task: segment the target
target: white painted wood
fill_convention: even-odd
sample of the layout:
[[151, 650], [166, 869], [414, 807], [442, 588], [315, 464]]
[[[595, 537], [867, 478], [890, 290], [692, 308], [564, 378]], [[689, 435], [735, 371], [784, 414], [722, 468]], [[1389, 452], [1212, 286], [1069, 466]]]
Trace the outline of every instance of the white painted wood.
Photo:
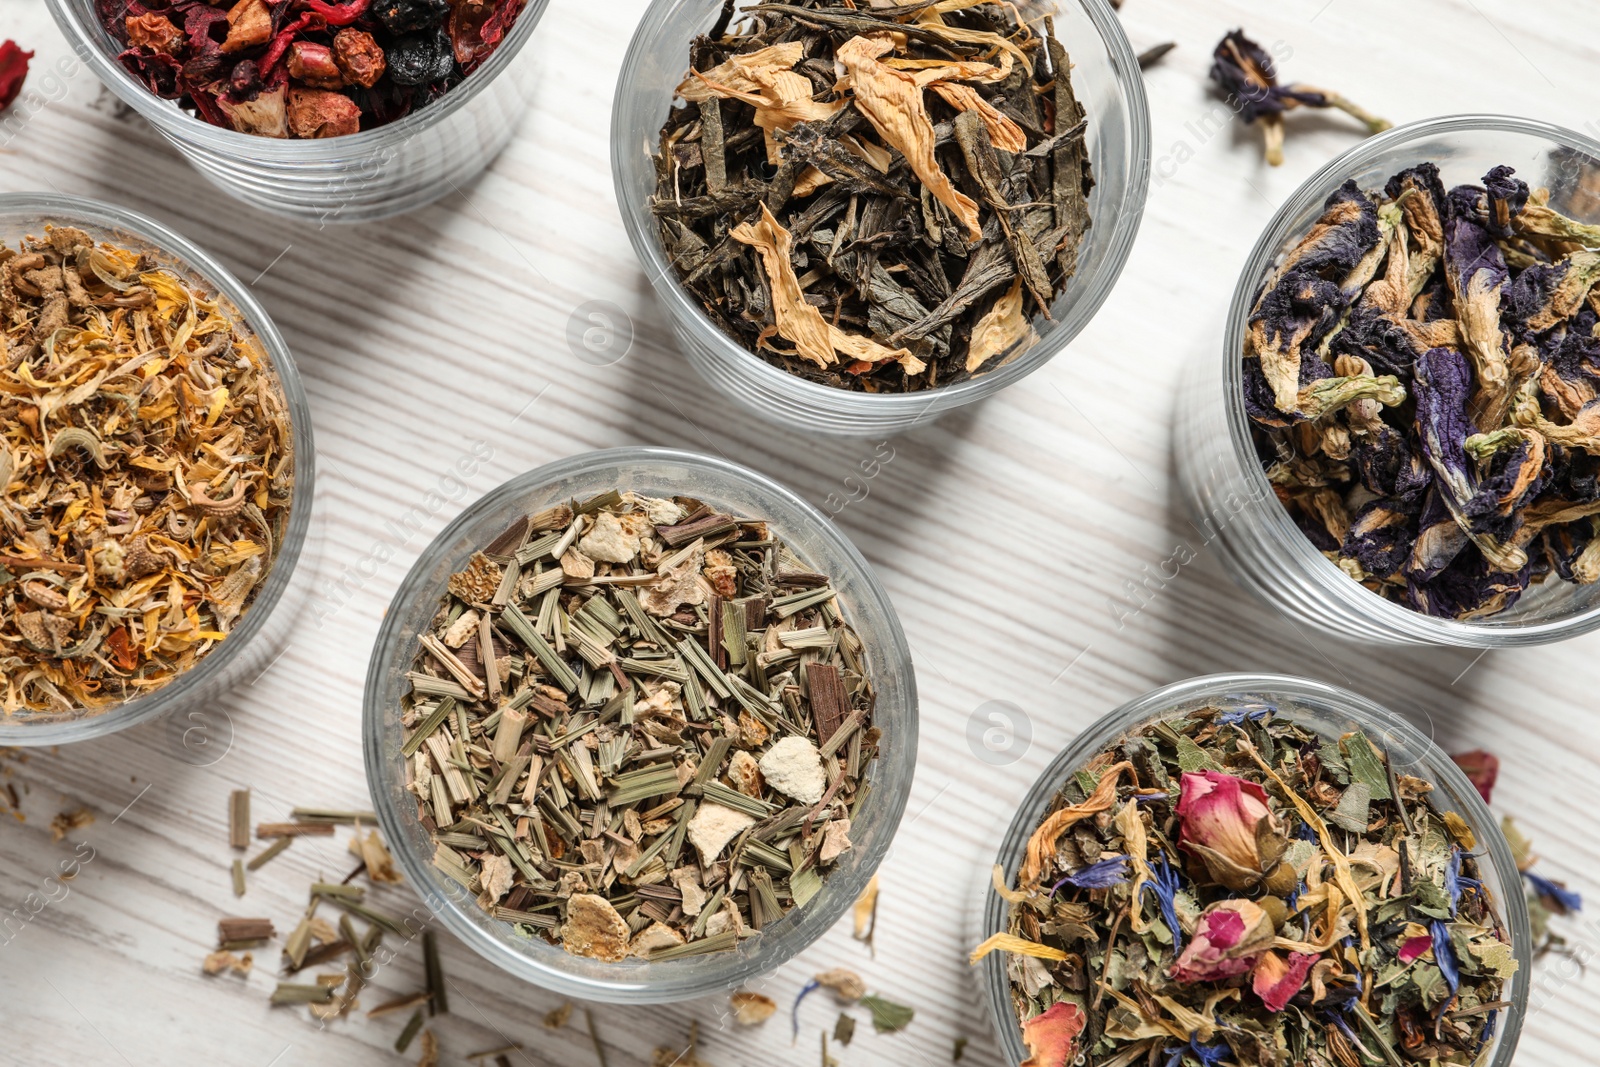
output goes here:
[[[272, 961], [245, 980], [199, 975], [219, 915], [259, 913], [291, 926], [312, 876], [346, 872], [341, 840], [303, 840], [253, 878], [241, 903], [229, 890], [226, 792], [251, 786], [258, 820], [285, 817], [293, 804], [364, 807], [358, 712], [369, 645], [388, 599], [422, 545], [470, 499], [517, 472], [579, 450], [641, 442], [716, 451], [775, 475], [821, 504], [874, 446], [803, 439], [715, 405], [678, 355], [620, 227], [608, 172], [608, 108], [616, 70], [643, 0], [554, 1], [534, 44], [545, 63], [540, 98], [508, 152], [462, 193], [404, 219], [356, 229], [290, 225], [236, 204], [205, 184], [137, 118], [123, 115], [82, 67], [0, 150], [0, 190], [52, 189], [125, 203], [198, 239], [255, 288], [294, 348], [313, 403], [328, 538], [321, 574], [329, 582], [386, 539], [394, 555], [328, 618], [307, 617], [285, 656], [258, 683], [227, 700], [232, 747], [210, 767], [186, 764], [162, 725], [2, 765], [28, 820], [0, 816], [0, 915], [39, 891], [78, 841], [94, 849], [77, 880], [0, 948], [0, 1063], [389, 1064], [402, 1017], [340, 1022], [320, 1033], [301, 1010], [268, 1008]], [[924, 712], [919, 771], [896, 849], [885, 866], [876, 960], [841, 927], [761, 987], [785, 1006], [810, 973], [846, 965], [919, 1014], [907, 1033], [878, 1037], [864, 1024], [843, 1063], [947, 1064], [956, 1037], [970, 1037], [965, 1063], [991, 1067], [999, 1061], [965, 961], [999, 831], [1036, 773], [1077, 730], [1121, 702], [1160, 683], [1223, 669], [1285, 670], [1347, 685], [1410, 713], [1448, 749], [1488, 747], [1505, 761], [1495, 806], [1520, 817], [1545, 856], [1540, 870], [1591, 894], [1600, 884], [1600, 736], [1592, 703], [1600, 636], [1522, 652], [1425, 651], [1384, 656], [1309, 641], [1234, 588], [1207, 550], [1119, 629], [1109, 602], [1193, 535], [1172, 502], [1168, 433], [1179, 365], [1215, 354], [1227, 302], [1248, 247], [1280, 201], [1355, 135], [1342, 116], [1294, 115], [1281, 169], [1262, 164], [1256, 131], [1231, 127], [1203, 141], [1187, 126], [1214, 106], [1203, 83], [1211, 44], [1234, 25], [1293, 47], [1286, 75], [1337, 89], [1397, 122], [1458, 111], [1508, 111], [1579, 127], [1600, 124], [1600, 10], [1495, 0], [1252, 0], [1127, 0], [1123, 18], [1136, 49], [1173, 38], [1180, 47], [1148, 75], [1157, 158], [1194, 152], [1153, 184], [1142, 232], [1123, 279], [1092, 326], [1052, 365], [997, 398], [895, 441], [895, 457], [838, 518], [886, 580], [917, 654]], [[596, 1064], [582, 1021], [549, 1035], [538, 1020], [558, 1002], [536, 988], [511, 987], [463, 947], [445, 944], [453, 1012], [436, 1022], [447, 1064], [511, 1038], [529, 1046], [521, 1064]], [[834, 1012], [821, 993], [806, 1002], [800, 1044], [791, 1048], [785, 1014], [750, 1032], [721, 1024], [722, 1000], [654, 1009], [594, 1009], [613, 1067], [642, 1063], [699, 1019], [709, 1064], [814, 1064]], [[1539, 966], [1548, 991], [1525, 1029], [1521, 1064], [1592, 1062], [1600, 1033], [1600, 979], [1554, 957]], [[624, 361], [603, 369], [576, 360], [562, 339], [571, 310], [588, 299], [613, 300], [631, 315], [636, 339]], [[1000, 773], [972, 757], [964, 737], [969, 714], [992, 699], [1014, 700], [1031, 714], [1032, 747]], [[409, 543], [397, 544], [383, 526], [424, 499], [476, 439], [494, 454]], [[69, 54], [39, 0], [5, 0], [0, 31], [37, 50], [39, 72]], [[419, 952], [381, 972], [364, 1005], [419, 988]], [[49, 817], [81, 803], [99, 814], [94, 824], [53, 844]], [[1593, 957], [1600, 929], [1572, 926], [1579, 953]]]

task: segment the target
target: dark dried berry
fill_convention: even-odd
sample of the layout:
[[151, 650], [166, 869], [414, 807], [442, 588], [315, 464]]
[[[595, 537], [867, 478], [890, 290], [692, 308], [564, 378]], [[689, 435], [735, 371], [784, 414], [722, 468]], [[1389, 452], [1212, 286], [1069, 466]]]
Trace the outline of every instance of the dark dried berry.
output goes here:
[[371, 11], [383, 27], [391, 33], [399, 35], [416, 33], [426, 30], [439, 28], [450, 12], [450, 0], [380, 0]]
[[235, 65], [229, 76], [230, 87], [236, 92], [245, 95], [252, 94], [262, 87], [258, 65], [254, 60], [245, 59]]
[[420, 33], [398, 38], [391, 43], [386, 54], [389, 76], [395, 84], [405, 86], [426, 85], [448, 77], [455, 71], [455, 60], [451, 42], [444, 30], [436, 30], [430, 33]]

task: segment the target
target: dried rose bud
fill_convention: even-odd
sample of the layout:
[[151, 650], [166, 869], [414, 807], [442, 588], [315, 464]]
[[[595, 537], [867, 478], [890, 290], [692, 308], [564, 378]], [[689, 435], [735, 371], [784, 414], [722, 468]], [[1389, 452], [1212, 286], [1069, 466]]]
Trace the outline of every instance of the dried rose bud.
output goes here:
[[1268, 914], [1251, 900], [1231, 899], [1218, 902], [1204, 912], [1197, 923], [1193, 938], [1170, 968], [1171, 977], [1182, 983], [1220, 980], [1245, 974], [1254, 967], [1259, 956], [1271, 947], [1275, 934]]
[[291, 77], [311, 87], [325, 89], [335, 89], [340, 87], [344, 81], [340, 67], [336, 63], [332, 52], [328, 46], [302, 40], [293, 42], [289, 47], [287, 65]]
[[184, 32], [164, 16], [151, 11], [137, 16], [126, 16], [124, 23], [130, 47], [147, 47], [159, 53], [176, 54], [185, 41]]
[[349, 82], [369, 88], [373, 86], [384, 73], [386, 66], [384, 52], [370, 33], [346, 27], [336, 34], [333, 41], [333, 55], [338, 68]]
[[360, 128], [361, 113], [359, 107], [345, 95], [330, 91], [294, 88], [290, 91], [288, 105], [288, 124], [292, 136], [300, 138], [325, 138], [357, 133]]
[[227, 17], [229, 28], [227, 36], [220, 48], [223, 53], [231, 53], [241, 51], [267, 43], [272, 38], [272, 12], [265, 0], [240, 0], [229, 11]]
[[1180, 846], [1203, 861], [1213, 881], [1240, 892], [1259, 882], [1281, 856], [1284, 843], [1262, 787], [1235, 776], [1207, 770], [1201, 773], [1186, 772], [1182, 775], [1177, 813], [1181, 821]]

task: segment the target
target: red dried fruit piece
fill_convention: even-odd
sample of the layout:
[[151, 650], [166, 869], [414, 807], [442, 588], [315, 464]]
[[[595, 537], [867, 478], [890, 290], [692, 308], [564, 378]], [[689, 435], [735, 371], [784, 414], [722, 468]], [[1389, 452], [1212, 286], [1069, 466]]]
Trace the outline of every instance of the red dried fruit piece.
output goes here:
[[369, 88], [373, 86], [384, 73], [386, 65], [384, 52], [370, 33], [348, 28], [338, 31], [333, 40], [333, 55], [338, 68], [349, 82]]
[[292, 136], [300, 138], [326, 138], [356, 133], [360, 130], [361, 110], [351, 99], [341, 93], [323, 90], [292, 88], [289, 94], [287, 113], [289, 128]]
[[183, 31], [169, 19], [159, 13], [147, 12], [136, 16], [127, 16], [124, 23], [130, 47], [146, 47], [160, 53], [176, 54], [186, 39]]
[[0, 47], [0, 111], [11, 105], [19, 94], [28, 71], [29, 62], [35, 54], [30, 51], [24, 51], [12, 40], [6, 40]]
[[343, 85], [344, 77], [331, 49], [325, 45], [302, 40], [291, 43], [288, 52], [287, 68], [291, 77], [313, 88], [335, 89]]

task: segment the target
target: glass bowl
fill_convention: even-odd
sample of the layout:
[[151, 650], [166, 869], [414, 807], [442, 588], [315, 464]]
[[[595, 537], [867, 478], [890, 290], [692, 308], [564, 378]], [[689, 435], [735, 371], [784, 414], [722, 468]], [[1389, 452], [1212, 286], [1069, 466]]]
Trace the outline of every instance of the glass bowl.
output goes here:
[[345, 136], [323, 139], [273, 139], [215, 126], [179, 109], [175, 102], [158, 97], [126, 71], [116, 56], [123, 50], [95, 17], [95, 0], [46, 0], [52, 16], [77, 53], [118, 97], [147, 120], [214, 184], [255, 207], [294, 219], [319, 223], [372, 221], [415, 210], [467, 182], [488, 165], [510, 139], [530, 99], [534, 72], [532, 55], [523, 53], [548, 0], [530, 0], [496, 51], [474, 73], [433, 104], [385, 126]]
[[258, 338], [275, 371], [290, 415], [295, 453], [295, 473], [288, 524], [276, 561], [258, 588], [255, 597], [228, 636], [191, 669], [147, 695], [107, 710], [0, 717], [0, 746], [44, 746], [97, 738], [182, 708], [202, 707], [241, 681], [259, 676], [286, 641], [291, 623], [310, 593], [307, 580], [290, 583], [306, 551], [312, 516], [315, 453], [309, 407], [293, 358], [277, 329], [250, 291], [209, 255], [173, 231], [140, 214], [88, 199], [41, 193], [0, 194], [0, 240], [12, 248], [25, 235], [42, 236], [44, 223], [81, 228], [95, 239], [151, 255], [195, 287], [218, 295], [221, 306]]
[[1174, 444], [1180, 483], [1191, 515], [1241, 586], [1294, 619], [1340, 637], [1378, 643], [1444, 645], [1489, 648], [1532, 645], [1565, 639], [1600, 627], [1600, 584], [1585, 587], [1553, 579], [1532, 586], [1513, 607], [1488, 618], [1466, 621], [1431, 617], [1369, 591], [1323, 556], [1299, 529], [1275, 496], [1255, 452], [1242, 397], [1242, 353], [1248, 317], [1259, 287], [1270, 269], [1320, 215], [1325, 198], [1351, 177], [1364, 189], [1379, 186], [1392, 174], [1423, 161], [1438, 163], [1445, 186], [1478, 181], [1494, 164], [1510, 163], [1531, 187], [1550, 186], [1554, 205], [1588, 222], [1600, 221], [1600, 204], [1584, 187], [1600, 167], [1600, 140], [1552, 125], [1509, 116], [1464, 115], [1431, 119], [1398, 127], [1363, 141], [1316, 172], [1280, 208], [1246, 259], [1229, 312], [1221, 355], [1221, 375], [1210, 359], [1196, 359], [1186, 369], [1177, 407]]
[[688, 63], [690, 41], [713, 26], [722, 0], [654, 0], [636, 31], [621, 68], [611, 117], [612, 167], [617, 199], [629, 238], [691, 364], [711, 384], [745, 408], [774, 421], [811, 432], [842, 436], [891, 435], [990, 395], [1032, 373], [1067, 346], [1094, 316], [1120, 275], [1142, 218], [1151, 167], [1149, 119], [1140, 69], [1115, 13], [1104, 0], [1063, 0], [1055, 14], [1056, 31], [1073, 62], [1073, 86], [1088, 115], [1087, 142], [1096, 182], [1088, 202], [1093, 221], [1083, 243], [1079, 269], [1052, 305], [1053, 321], [1034, 322], [1040, 341], [1005, 366], [956, 384], [914, 393], [870, 394], [830, 387], [798, 378], [754, 355], [718, 328], [681, 286], [663, 251], [648, 201], [657, 184], [651, 155]]
[[[1032, 786], [1005, 833], [996, 861], [1010, 885], [1019, 868], [1030, 836], [1043, 819], [1060, 787], [1091, 759], [1137, 728], [1201, 707], [1218, 704], [1267, 703], [1301, 726], [1333, 740], [1357, 727], [1382, 743], [1396, 769], [1434, 784], [1431, 801], [1440, 810], [1460, 814], [1477, 838], [1479, 873], [1508, 933], [1518, 968], [1503, 997], [1511, 1003], [1499, 1018], [1490, 1052], [1478, 1059], [1478, 1067], [1504, 1067], [1511, 1062], [1526, 1012], [1531, 983], [1532, 933], [1520, 872], [1497, 821], [1467, 777], [1445, 753], [1401, 716], [1352, 692], [1318, 682], [1281, 675], [1219, 674], [1189, 679], [1153, 690], [1115, 709], [1082, 732], [1049, 765]], [[1007, 1065], [1018, 1065], [1028, 1056], [1013, 1008], [1003, 952], [992, 952], [980, 962], [980, 979]], [[1009, 930], [1009, 904], [991, 887], [987, 894], [980, 937]]]
[[[525, 473], [489, 492], [458, 517], [427, 547], [400, 586], [380, 628], [367, 675], [363, 728], [366, 770], [382, 832], [428, 912], [483, 957], [513, 975], [568, 997], [616, 1003], [658, 1003], [701, 996], [730, 988], [781, 965], [827, 931], [861, 893], [889, 847], [911, 787], [918, 731], [917, 697], [909, 650], [893, 607], [865, 560], [834, 524], [791, 491], [761, 475], [725, 461], [667, 448], [621, 448], [581, 454]], [[735, 514], [767, 520], [782, 540], [811, 568], [832, 577], [844, 615], [861, 637], [877, 699], [874, 720], [885, 738], [877, 764], [867, 775], [872, 792], [850, 832], [854, 847], [842, 856], [814, 899], [728, 951], [667, 961], [632, 960], [611, 964], [567, 954], [560, 946], [517, 934], [513, 926], [483, 913], [471, 895], [431, 866], [432, 836], [417, 819], [415, 798], [406, 791], [399, 706], [418, 647], [417, 636], [436, 614], [448, 577], [522, 515], [615, 488], [657, 496], [689, 495]]]

